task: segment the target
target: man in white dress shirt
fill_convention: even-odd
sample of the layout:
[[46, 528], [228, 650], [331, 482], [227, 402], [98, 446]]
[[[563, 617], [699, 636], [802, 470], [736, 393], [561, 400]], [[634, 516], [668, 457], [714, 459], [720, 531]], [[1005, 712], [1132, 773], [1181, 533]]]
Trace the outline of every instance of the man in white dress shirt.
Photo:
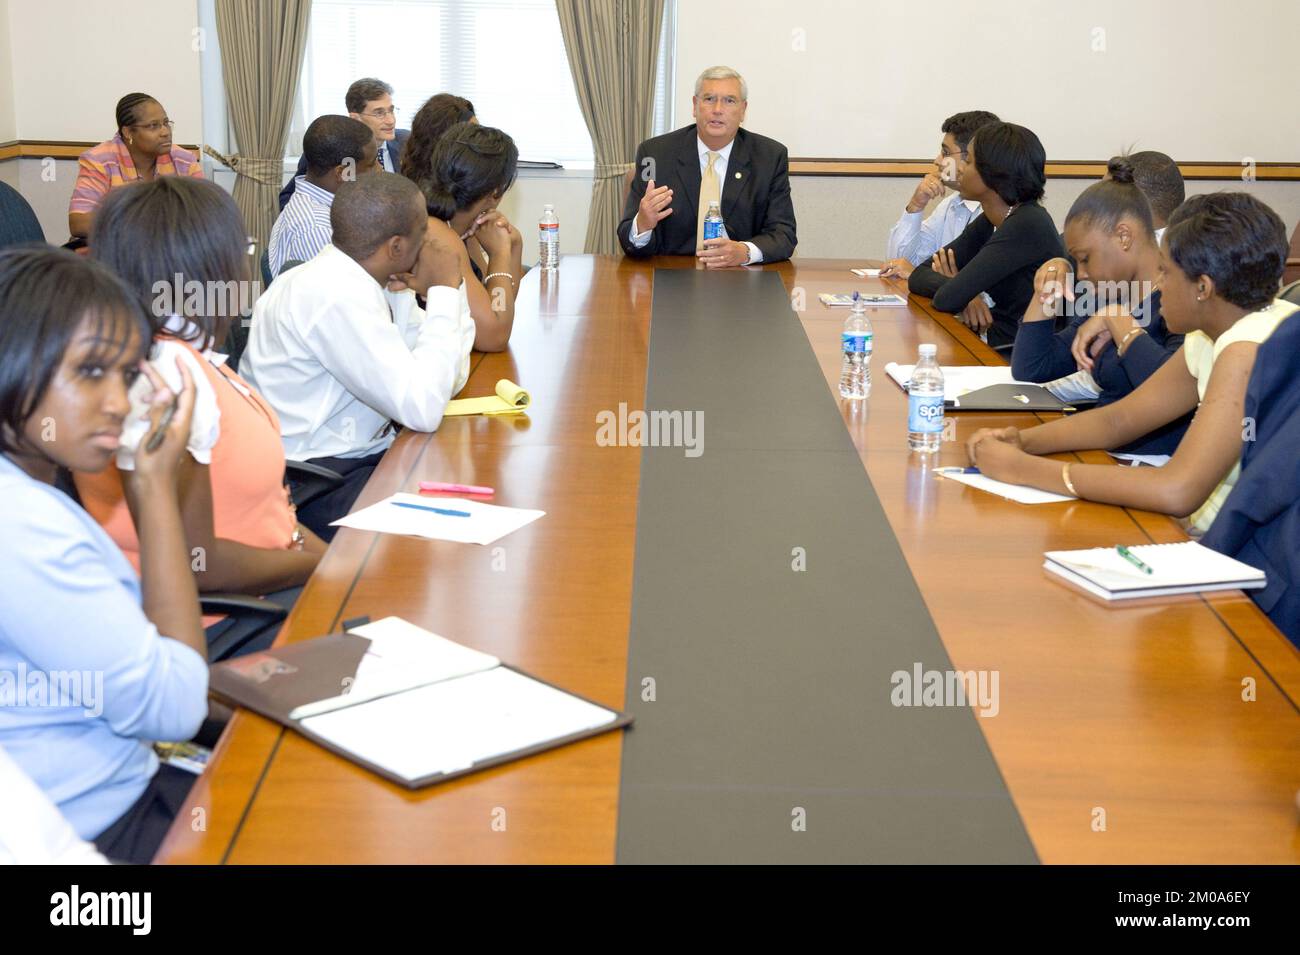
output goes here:
[[[890, 232], [883, 276], [907, 277], [913, 267], [929, 261], [935, 253], [956, 238], [981, 211], [980, 202], [962, 200], [955, 188], [962, 165], [968, 160], [968, 145], [977, 129], [988, 123], [1000, 121], [997, 116], [989, 112], [977, 110], [957, 113], [947, 118], [940, 127], [943, 137], [940, 151], [935, 160], [936, 171], [926, 175], [916, 188], [903, 213]], [[951, 189], [924, 221], [921, 217], [927, 205]]]
[[[277, 412], [287, 459], [321, 465], [345, 476], [344, 486], [299, 508], [298, 519], [328, 541], [335, 530], [329, 523], [348, 512], [375, 465], [393, 441], [398, 426], [432, 432], [440, 425], [446, 404], [466, 382], [475, 329], [461, 277], [460, 260], [454, 241], [441, 233], [427, 234], [426, 202], [414, 183], [398, 175], [375, 173], [340, 186], [330, 210], [334, 241], [308, 262], [280, 276], [255, 305], [247, 349], [239, 370]], [[424, 309], [416, 302], [416, 290], [426, 295]]]

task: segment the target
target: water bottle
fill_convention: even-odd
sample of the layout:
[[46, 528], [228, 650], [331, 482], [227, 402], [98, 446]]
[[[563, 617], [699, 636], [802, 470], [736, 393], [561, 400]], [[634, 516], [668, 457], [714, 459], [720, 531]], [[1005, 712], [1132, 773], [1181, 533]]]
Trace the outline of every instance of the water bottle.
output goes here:
[[558, 269], [559, 255], [559, 223], [552, 204], [546, 204], [539, 222], [539, 267], [545, 271], [554, 271]]
[[724, 229], [723, 220], [720, 210], [719, 201], [710, 201], [704, 221], [703, 230], [703, 236], [704, 240], [724, 237]]
[[865, 304], [855, 291], [852, 309], [844, 324], [841, 337], [843, 354], [840, 388], [841, 397], [856, 400], [866, 399], [870, 395], [871, 387], [869, 363], [873, 348], [873, 334], [865, 309]]
[[944, 386], [943, 375], [936, 358], [937, 348], [935, 344], [920, 344], [919, 349], [919, 359], [913, 370], [909, 383], [908, 440], [910, 450], [935, 453], [940, 447], [944, 425]]

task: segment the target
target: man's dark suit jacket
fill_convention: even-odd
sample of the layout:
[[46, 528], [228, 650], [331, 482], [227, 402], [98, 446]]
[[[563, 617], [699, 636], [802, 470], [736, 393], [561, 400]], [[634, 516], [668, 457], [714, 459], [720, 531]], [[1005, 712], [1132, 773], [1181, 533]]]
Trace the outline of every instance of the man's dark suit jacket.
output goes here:
[[[643, 142], [636, 152], [635, 173], [617, 234], [626, 255], [636, 257], [660, 254], [695, 254], [701, 177], [696, 126], [692, 125]], [[753, 242], [762, 254], [764, 263], [789, 259], [797, 243], [795, 217], [789, 182], [787, 149], [781, 143], [741, 128], [736, 134], [721, 190], [721, 209], [727, 234], [732, 240]], [[631, 226], [647, 187], [643, 159], [653, 157], [655, 187], [667, 185], [673, 190], [672, 214], [658, 223], [645, 247], [637, 248], [628, 240]]]
[[1259, 346], [1244, 403], [1244, 419], [1255, 423], [1254, 439], [1243, 442], [1240, 477], [1200, 543], [1266, 572], [1266, 587], [1246, 592], [1292, 642], [1300, 646], [1300, 378], [1296, 377], [1294, 357], [1300, 347], [1300, 312], [1284, 320], [1269, 338]]
[[[410, 129], [395, 129], [395, 138], [391, 141], [386, 141], [381, 148], [388, 150], [394, 171], [400, 171], [400, 163], [401, 153], [407, 138], [410, 134]], [[296, 177], [304, 175], [307, 171], [307, 161], [305, 155], [300, 157], [297, 170], [294, 175], [279, 193], [279, 209], [283, 210], [296, 188]], [[379, 161], [379, 168], [384, 169], [382, 156]]]

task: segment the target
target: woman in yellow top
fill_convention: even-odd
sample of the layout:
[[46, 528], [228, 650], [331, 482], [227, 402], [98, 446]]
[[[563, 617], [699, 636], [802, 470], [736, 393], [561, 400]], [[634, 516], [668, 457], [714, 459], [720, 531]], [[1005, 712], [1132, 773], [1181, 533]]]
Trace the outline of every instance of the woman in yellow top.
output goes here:
[[69, 207], [69, 230], [73, 237], [88, 237], [94, 214], [109, 191], [132, 182], [151, 179], [160, 175], [173, 175], [203, 178], [199, 156], [172, 143], [173, 123], [160, 103], [148, 94], [130, 93], [120, 99], [116, 107], [117, 132], [114, 137], [83, 153], [79, 158], [79, 172]]
[[[1102, 502], [1160, 512], [1187, 519], [1189, 533], [1198, 536], [1209, 527], [1236, 480], [1243, 441], [1250, 438], [1249, 422], [1243, 422], [1244, 398], [1258, 345], [1298, 307], [1275, 299], [1287, 254], [1286, 230], [1277, 214], [1250, 194], [1225, 192], [1191, 197], [1172, 214], [1161, 248], [1160, 282], [1163, 314], [1170, 333], [1187, 335], [1181, 349], [1132, 393], [1110, 405], [1027, 429], [981, 429], [966, 442], [970, 461], [992, 478]], [[1040, 456], [1059, 452], [1120, 447], [1195, 409], [1197, 413], [1170, 461], [1160, 469], [1065, 463]], [[1060, 293], [1043, 268], [1034, 283], [1042, 301]], [[1144, 334], [1135, 323], [1124, 336]]]

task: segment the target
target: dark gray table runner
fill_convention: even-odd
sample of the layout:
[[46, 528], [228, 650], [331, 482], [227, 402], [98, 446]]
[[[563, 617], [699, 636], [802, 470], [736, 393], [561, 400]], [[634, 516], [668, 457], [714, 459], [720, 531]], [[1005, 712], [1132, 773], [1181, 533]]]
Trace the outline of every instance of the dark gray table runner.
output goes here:
[[[617, 848], [621, 863], [698, 862], [1037, 862], [1035, 853], [970, 706], [894, 706], [895, 671], [950, 671], [949, 660], [778, 275], [769, 273], [656, 270], [645, 404], [631, 410], [702, 412], [703, 440], [695, 457], [681, 447], [642, 447], [626, 706], [637, 721], [624, 738]], [[807, 569], [796, 571], [797, 548], [802, 548]]]

